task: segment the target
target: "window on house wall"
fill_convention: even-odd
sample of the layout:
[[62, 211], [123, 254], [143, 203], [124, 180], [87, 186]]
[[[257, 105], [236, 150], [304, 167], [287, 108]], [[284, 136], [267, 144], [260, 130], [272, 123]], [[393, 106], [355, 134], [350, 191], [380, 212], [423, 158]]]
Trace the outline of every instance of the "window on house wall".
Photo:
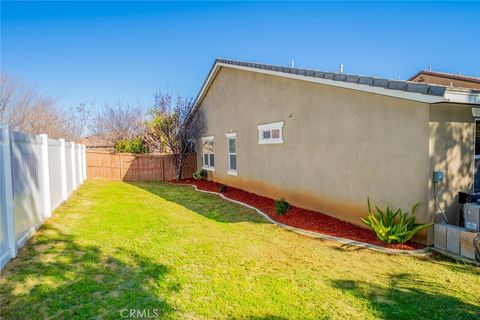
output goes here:
[[474, 160], [474, 193], [480, 193], [480, 120], [476, 120], [475, 123], [475, 141]]
[[231, 175], [237, 175], [237, 154], [236, 133], [229, 133], [225, 136], [227, 137], [228, 145], [228, 174]]
[[258, 143], [261, 144], [279, 144], [283, 143], [283, 136], [282, 131], [284, 122], [282, 121], [283, 122], [278, 122], [266, 124], [258, 125], [259, 137]]
[[202, 150], [203, 166], [202, 166], [204, 169], [213, 171], [215, 166], [214, 145], [214, 138], [215, 137], [211, 136], [210, 137], [206, 137], [202, 138]]

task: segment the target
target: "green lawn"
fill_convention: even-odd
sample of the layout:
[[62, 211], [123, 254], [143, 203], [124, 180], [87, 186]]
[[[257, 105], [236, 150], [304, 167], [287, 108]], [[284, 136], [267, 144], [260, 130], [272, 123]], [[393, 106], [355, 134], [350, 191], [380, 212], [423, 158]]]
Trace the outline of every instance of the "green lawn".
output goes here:
[[87, 181], [67, 203], [56, 211], [53, 216], [5, 269], [0, 280], [1, 319], [121, 319], [121, 310], [128, 309], [150, 310], [150, 317], [185, 319], [353, 319], [480, 319], [480, 268], [435, 257], [424, 258], [389, 255], [298, 235], [265, 222], [250, 210], [213, 196], [196, 192], [189, 187], [175, 186], [158, 183], [123, 183]]

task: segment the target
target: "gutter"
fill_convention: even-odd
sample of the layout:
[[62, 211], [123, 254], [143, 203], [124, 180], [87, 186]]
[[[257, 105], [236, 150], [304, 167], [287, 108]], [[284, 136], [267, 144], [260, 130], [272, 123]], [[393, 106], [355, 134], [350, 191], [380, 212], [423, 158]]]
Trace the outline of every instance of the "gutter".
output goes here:
[[455, 88], [447, 88], [444, 95], [444, 99], [449, 102], [457, 103], [468, 104], [480, 105], [480, 90], [474, 90]]

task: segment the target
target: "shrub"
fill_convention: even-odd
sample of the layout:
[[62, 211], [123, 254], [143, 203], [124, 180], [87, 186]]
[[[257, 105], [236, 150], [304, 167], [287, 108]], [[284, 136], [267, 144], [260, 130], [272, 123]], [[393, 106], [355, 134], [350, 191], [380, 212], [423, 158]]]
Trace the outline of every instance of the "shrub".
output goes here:
[[148, 148], [144, 142], [142, 137], [137, 137], [137, 138], [130, 140], [120, 140], [115, 143], [114, 148], [115, 152], [133, 153], [135, 154], [148, 153]]
[[368, 207], [368, 215], [360, 220], [372, 229], [380, 240], [388, 244], [395, 243], [404, 243], [409, 240], [418, 232], [423, 229], [430, 227], [433, 223], [421, 224], [415, 224], [415, 212], [420, 204], [418, 203], [414, 204], [410, 212], [404, 212], [400, 209], [393, 211], [388, 205], [384, 212], [376, 206], [376, 213], [372, 211], [369, 198], [367, 199]]
[[118, 140], [114, 145], [114, 150], [117, 152], [124, 152], [125, 148], [126, 150], [127, 140]]
[[208, 172], [204, 169], [200, 169], [202, 170], [198, 170], [194, 173], [193, 174], [193, 178], [197, 180], [205, 180], [207, 178], [208, 174]]
[[290, 206], [288, 202], [286, 202], [283, 198], [279, 200], [276, 200], [275, 203], [275, 209], [277, 214], [280, 215], [284, 215], [288, 210]]
[[223, 184], [221, 185], [220, 185], [219, 189], [219, 193], [225, 193], [227, 190], [227, 185]]

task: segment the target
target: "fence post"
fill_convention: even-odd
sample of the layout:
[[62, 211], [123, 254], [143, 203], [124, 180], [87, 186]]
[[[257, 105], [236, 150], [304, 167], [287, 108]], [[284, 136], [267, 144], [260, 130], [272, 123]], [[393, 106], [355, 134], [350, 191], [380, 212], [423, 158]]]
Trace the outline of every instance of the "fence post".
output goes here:
[[84, 179], [83, 178], [83, 151], [82, 146], [83, 145], [79, 144], [78, 160], [79, 174], [80, 180], [80, 184], [83, 183]]
[[74, 142], [70, 142], [71, 144], [71, 155], [72, 173], [72, 180], [73, 190], [77, 189], [76, 178], [76, 167], [75, 158], [76, 160], [75, 151], [75, 144]]
[[43, 192], [44, 214], [44, 218], [48, 218], [51, 217], [51, 210], [50, 191], [49, 170], [48, 147], [48, 136], [45, 134], [41, 134], [40, 136], [42, 140], [42, 162], [43, 184]]
[[83, 145], [80, 145], [79, 150], [79, 166], [81, 181], [83, 183], [85, 179], [84, 180], [83, 163]]
[[78, 173], [77, 174], [78, 178], [77, 185], [79, 186], [82, 182], [82, 172], [81, 167], [82, 169], [81, 162], [81, 147], [78, 143], [77, 145], [76, 156], [76, 161]]
[[13, 258], [17, 256], [17, 250], [15, 236], [15, 226], [14, 207], [13, 190], [11, 160], [11, 145], [10, 130], [8, 126], [4, 125], [0, 125], [1, 133], [0, 137], [1, 147], [0, 153], [3, 153], [3, 159], [2, 168], [0, 168], [0, 172], [4, 172], [0, 177], [2, 180], [0, 183], [0, 191], [4, 191], [0, 193], [1, 203], [1, 211], [6, 217], [5, 221], [6, 225], [6, 239], [9, 250], [10, 257]]
[[76, 179], [75, 183], [77, 188], [80, 183], [80, 172], [78, 164], [79, 162], [79, 157], [78, 144], [75, 144], [75, 167], [76, 175]]
[[66, 201], [68, 197], [67, 191], [67, 187], [66, 166], [66, 159], [65, 140], [63, 139], [59, 139], [60, 143], [60, 167], [62, 195], [63, 202], [64, 201]]
[[162, 168], [162, 180], [160, 181], [165, 181], [165, 167], [164, 158], [166, 157], [162, 156], [161, 158]]
[[123, 155], [120, 153], [118, 154], [119, 158], [119, 166], [120, 166], [119, 170], [120, 174], [119, 172], [119, 177], [120, 181], [124, 180], [122, 179], [123, 163]]
[[82, 145], [82, 150], [83, 158], [82, 165], [84, 181], [87, 180], [87, 176], [86, 161], [86, 146], [84, 145]]

